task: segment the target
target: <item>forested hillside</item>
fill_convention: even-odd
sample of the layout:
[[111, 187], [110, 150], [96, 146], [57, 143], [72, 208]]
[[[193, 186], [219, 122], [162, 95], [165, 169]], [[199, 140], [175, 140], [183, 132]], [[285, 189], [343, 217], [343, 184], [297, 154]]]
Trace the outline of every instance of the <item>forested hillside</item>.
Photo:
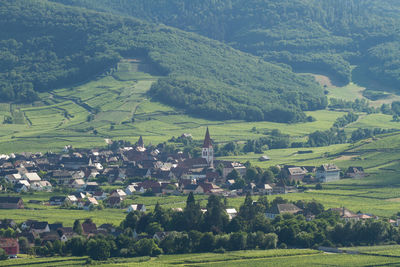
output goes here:
[[152, 87], [150, 95], [161, 101], [182, 108], [195, 115], [218, 119], [266, 120], [284, 122], [305, 121], [306, 117], [303, 111], [324, 108], [326, 104], [326, 99], [319, 85], [309, 77], [296, 75], [287, 68], [268, 63], [259, 58], [233, 49], [221, 43], [192, 33], [188, 33], [172, 28], [145, 23], [135, 19], [91, 11], [81, 8], [67, 6], [42, 0], [7, 0], [0, 2], [0, 91], [0, 99], [4, 100], [31, 101], [38, 97], [37, 92], [49, 90], [85, 80], [115, 65], [122, 57], [133, 58], [138, 57], [147, 58], [154, 70], [165, 77]]
[[158, 23], [162, 23], [204, 35], [227, 43], [235, 48], [260, 56], [266, 60], [290, 64], [295, 70], [319, 72], [329, 75], [339, 83], [348, 83], [351, 78], [351, 64], [364, 65], [367, 73], [384, 84], [400, 89], [400, 53], [395, 49], [399, 47], [400, 2], [396, 0], [238, 0], [206, 0], [202, 1], [182, 0], [52, 0], [65, 3], [130, 15]]

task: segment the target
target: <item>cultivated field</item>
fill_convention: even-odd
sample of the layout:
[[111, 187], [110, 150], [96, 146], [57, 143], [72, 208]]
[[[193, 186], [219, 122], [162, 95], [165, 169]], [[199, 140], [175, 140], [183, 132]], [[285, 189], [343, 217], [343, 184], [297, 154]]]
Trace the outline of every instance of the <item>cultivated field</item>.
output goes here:
[[[281, 250], [261, 250], [241, 251], [227, 252], [223, 254], [208, 253], [196, 254], [170, 255], [164, 255], [154, 258], [147, 257], [125, 258], [114, 258], [104, 262], [95, 262], [96, 266], [375, 266], [379, 265], [392, 266], [398, 266], [400, 263], [400, 258], [396, 257], [388, 257], [384, 254], [380, 255], [371, 255], [327, 254], [319, 251], [306, 249], [286, 249]], [[85, 265], [88, 257], [55, 257], [51, 258], [25, 258], [9, 260], [4, 262], [0, 262], [0, 266], [32, 266], [36, 265], [45, 266], [80, 266]]]

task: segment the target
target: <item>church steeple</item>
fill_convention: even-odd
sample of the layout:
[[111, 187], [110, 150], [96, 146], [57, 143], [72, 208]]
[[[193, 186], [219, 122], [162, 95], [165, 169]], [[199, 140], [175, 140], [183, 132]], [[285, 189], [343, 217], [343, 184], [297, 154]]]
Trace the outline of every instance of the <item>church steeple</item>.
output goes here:
[[204, 141], [203, 146], [203, 148], [207, 148], [212, 147], [212, 142], [210, 136], [208, 126], [207, 128]]
[[144, 148], [144, 144], [142, 136], [140, 136], [138, 142], [137, 141], [137, 146], [141, 148]]
[[205, 158], [209, 166], [213, 167], [213, 151], [212, 140], [211, 140], [208, 127], [207, 128], [203, 145], [202, 150], [202, 158]]

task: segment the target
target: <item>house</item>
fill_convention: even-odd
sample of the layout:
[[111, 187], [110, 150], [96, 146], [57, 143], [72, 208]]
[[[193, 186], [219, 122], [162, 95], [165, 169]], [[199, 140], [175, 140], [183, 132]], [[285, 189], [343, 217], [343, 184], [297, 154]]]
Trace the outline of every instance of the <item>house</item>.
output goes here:
[[267, 155], [264, 155], [260, 157], [259, 158], [258, 160], [262, 162], [267, 161], [271, 160], [270, 159]]
[[31, 225], [30, 226], [30, 231], [35, 233], [38, 234], [44, 233], [46, 232], [50, 232], [50, 228], [48, 222], [45, 222], [33, 221]]
[[41, 181], [41, 179], [37, 173], [25, 173], [22, 177], [22, 179], [27, 180], [29, 183]]
[[307, 173], [307, 171], [300, 167], [286, 167], [285, 170], [287, 173], [288, 179], [291, 180], [298, 181], [302, 181], [304, 177]]
[[266, 212], [266, 217], [272, 219], [274, 219], [276, 216], [284, 214], [296, 214], [302, 211], [303, 210], [299, 208], [295, 205], [291, 203], [287, 203], [289, 204], [277, 204], [270, 209], [270, 210]]
[[45, 232], [40, 234], [40, 238], [42, 242], [42, 245], [45, 245], [47, 241], [52, 242], [59, 240], [60, 240], [60, 237], [58, 233], [54, 231], [49, 231], [51, 232]]
[[202, 188], [203, 187], [200, 187], [196, 184], [186, 184], [188, 185], [184, 185], [183, 189], [183, 193], [185, 194], [189, 194], [191, 192], [198, 194], [203, 194], [204, 192]]
[[156, 240], [161, 241], [165, 239], [170, 233], [171, 232], [157, 232], [153, 235], [153, 239], [158, 239]]
[[22, 183], [17, 183], [14, 187], [14, 191], [18, 193], [24, 192], [28, 192], [30, 187], [31, 186], [27, 187], [26, 184]]
[[346, 172], [346, 176], [348, 177], [355, 178], [361, 178], [365, 177], [365, 175], [363, 167], [349, 167]]
[[127, 195], [131, 195], [135, 193], [136, 192], [135, 185], [131, 184], [132, 185], [128, 185], [125, 190], [125, 192]]
[[121, 189], [115, 189], [117, 190], [113, 190], [110, 194], [111, 197], [117, 197], [126, 198], [127, 194]]
[[120, 205], [123, 200], [121, 197], [115, 196], [110, 196], [106, 201], [109, 206], [111, 207], [115, 207]]
[[107, 193], [101, 191], [98, 191], [94, 192], [92, 196], [97, 200], [103, 200], [107, 198]]
[[56, 180], [58, 184], [68, 184], [70, 180], [74, 179], [73, 178], [72, 175], [69, 171], [65, 170], [56, 170], [52, 172], [51, 177]]
[[230, 220], [236, 217], [237, 215], [237, 210], [234, 208], [228, 208], [227, 207], [226, 212], [228, 215]]
[[273, 188], [268, 184], [262, 184], [257, 187], [258, 190], [261, 194], [270, 195], [273, 193]]
[[49, 199], [49, 204], [52, 205], [62, 205], [67, 198], [68, 197], [62, 196], [54, 196]]
[[70, 186], [71, 186], [76, 189], [78, 189], [82, 188], [85, 184], [84, 180], [82, 179], [77, 179], [73, 180], [70, 180]]
[[336, 181], [340, 179], [340, 169], [334, 164], [322, 164], [317, 170], [316, 174], [316, 178], [321, 182], [325, 182]]
[[86, 235], [93, 233], [95, 233], [97, 231], [97, 227], [96, 224], [89, 220], [86, 220], [86, 221], [82, 223], [82, 227], [83, 231]]
[[78, 202], [78, 198], [74, 195], [68, 195], [64, 201], [68, 202], [73, 205], [76, 205]]
[[344, 207], [340, 208], [332, 208], [329, 210], [336, 212], [338, 212], [340, 217], [346, 221], [346, 222], [351, 221], [358, 221], [360, 219], [359, 215], [352, 212]]
[[52, 190], [52, 186], [50, 182], [48, 181], [41, 181], [37, 182], [32, 182], [30, 188], [35, 191], [40, 191], [51, 192]]
[[20, 180], [22, 179], [22, 176], [18, 173], [14, 173], [16, 174], [9, 174], [5, 176], [5, 180], [10, 183], [15, 184]]
[[63, 224], [61, 223], [52, 223], [54, 224], [49, 224], [49, 227], [50, 231], [57, 231], [58, 229], [63, 227]]
[[23, 201], [21, 197], [12, 197], [6, 196], [8, 197], [0, 197], [0, 209], [22, 209], [24, 208]]
[[57, 231], [60, 237], [61, 242], [66, 242], [76, 236], [78, 235], [74, 232], [72, 227], [62, 227], [64, 228], [59, 228]]
[[99, 226], [98, 229], [99, 230], [105, 231], [109, 233], [113, 233], [117, 230], [116, 229], [112, 224], [103, 224]]
[[85, 188], [85, 191], [89, 192], [87, 193], [93, 194], [94, 192], [101, 191], [98, 185], [95, 185], [87, 184]]
[[96, 206], [100, 205], [99, 204], [96, 199], [92, 197], [88, 197], [83, 207], [84, 210], [89, 210], [93, 207]]
[[136, 211], [145, 212], [146, 210], [146, 208], [144, 204], [132, 204], [134, 205], [130, 205], [126, 211], [126, 212], [131, 213], [129, 212]]
[[228, 174], [230, 174], [234, 169], [241, 175], [239, 176], [244, 176], [246, 173], [246, 168], [243, 164], [236, 162], [222, 161], [215, 162], [217, 167], [220, 163], [221, 164], [223, 165], [223, 173], [222, 175], [224, 179], [226, 178]]
[[9, 257], [16, 257], [19, 252], [19, 244], [17, 240], [18, 239], [10, 238], [0, 238], [0, 248], [2, 248], [6, 253]]
[[[202, 192], [206, 194], [219, 194], [223, 192], [223, 190], [219, 187], [216, 185], [212, 183], [200, 183], [198, 189], [197, 187], [194, 193], [200, 193]], [[201, 189], [199, 188], [200, 186], [201, 188]]]

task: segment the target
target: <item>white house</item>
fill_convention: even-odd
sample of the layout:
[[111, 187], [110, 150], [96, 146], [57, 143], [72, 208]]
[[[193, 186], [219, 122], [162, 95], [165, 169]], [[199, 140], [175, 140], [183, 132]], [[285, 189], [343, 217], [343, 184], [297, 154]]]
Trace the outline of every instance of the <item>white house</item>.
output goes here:
[[131, 195], [136, 192], [135, 185], [131, 184], [132, 185], [129, 185], [126, 187], [125, 192], [127, 195]]
[[144, 204], [134, 204], [130, 205], [126, 211], [129, 213], [133, 211], [138, 211], [145, 212], [146, 210], [146, 208]]
[[20, 180], [22, 179], [22, 176], [18, 173], [14, 174], [10, 174], [5, 176], [6, 181], [10, 183], [15, 184]]
[[226, 212], [228, 215], [230, 220], [236, 217], [237, 215], [237, 210], [234, 208], [228, 208], [227, 207]]
[[36, 182], [32, 182], [30, 188], [35, 191], [42, 191], [51, 192], [52, 190], [52, 186], [50, 182], [48, 181], [40, 181]]
[[22, 178], [23, 179], [29, 181], [30, 183], [35, 182], [41, 181], [41, 180], [40, 176], [36, 173], [25, 173]]
[[322, 164], [317, 170], [316, 174], [316, 178], [322, 182], [325, 182], [336, 181], [340, 179], [340, 169], [334, 164]]

